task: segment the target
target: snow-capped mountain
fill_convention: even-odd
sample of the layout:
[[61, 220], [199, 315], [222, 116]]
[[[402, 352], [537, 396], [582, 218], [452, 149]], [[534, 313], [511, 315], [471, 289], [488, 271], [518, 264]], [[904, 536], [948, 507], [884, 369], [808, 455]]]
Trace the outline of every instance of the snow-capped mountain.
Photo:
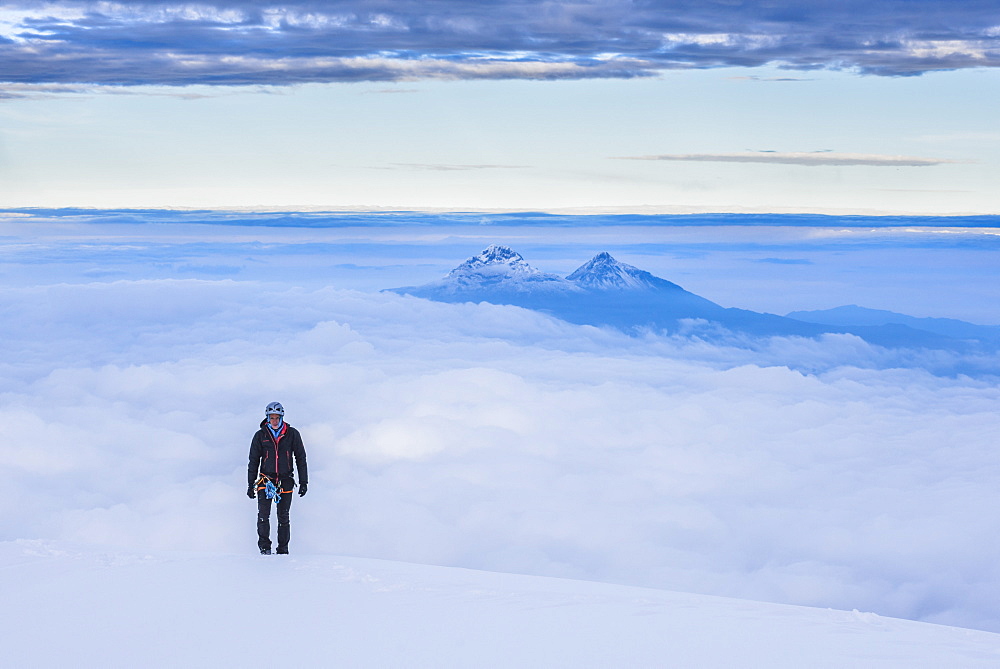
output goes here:
[[624, 329], [647, 326], [662, 329], [676, 329], [680, 319], [718, 320], [727, 310], [676, 285], [630, 265], [619, 262], [606, 252], [600, 253], [565, 278], [538, 270], [528, 264], [520, 254], [507, 246], [492, 245], [452, 270], [443, 278], [420, 286], [396, 288], [392, 292], [446, 302], [484, 301], [499, 304], [509, 304], [545, 312], [573, 323], [615, 326]]
[[525, 261], [521, 255], [508, 246], [493, 244], [450, 271], [444, 278], [421, 286], [393, 289], [397, 292], [436, 299], [448, 297], [468, 297], [473, 293], [487, 292], [489, 297], [497, 297], [509, 292], [523, 296], [539, 292], [564, 294], [577, 294], [583, 291], [593, 292], [630, 290], [661, 291], [684, 291], [679, 286], [635, 267], [618, 261], [605, 251], [600, 253], [565, 278], [538, 270]]
[[491, 245], [452, 270], [442, 279], [422, 286], [396, 289], [394, 291], [441, 301], [489, 300], [507, 295], [523, 295], [535, 293], [555, 293], [573, 292], [579, 290], [576, 285], [554, 274], [542, 272], [528, 264], [521, 255], [509, 247], [501, 245]]
[[599, 290], [633, 290], [680, 289], [677, 285], [657, 277], [648, 272], [618, 261], [606, 252], [601, 252], [589, 261], [567, 276], [567, 280], [571, 281], [584, 288]]
[[879, 345], [895, 347], [965, 348], [969, 343], [929, 328], [920, 328], [910, 323], [877, 324], [824, 322], [820, 319], [786, 317], [736, 308], [726, 308], [686, 290], [676, 284], [616, 259], [606, 252], [599, 253], [565, 278], [538, 270], [527, 263], [521, 255], [508, 246], [492, 245], [452, 270], [442, 279], [419, 286], [389, 289], [393, 292], [445, 302], [485, 302], [514, 305], [543, 312], [573, 323], [615, 327], [629, 332], [648, 328], [659, 331], [680, 332], [705, 338], [730, 337], [733, 333], [755, 336], [796, 336], [813, 337], [828, 333], [850, 333]]
[[542, 275], [540, 271], [530, 266], [521, 255], [509, 247], [501, 245], [491, 245], [478, 255], [472, 257], [449, 272], [448, 277], [485, 276], [501, 276], [523, 278], [525, 279]]

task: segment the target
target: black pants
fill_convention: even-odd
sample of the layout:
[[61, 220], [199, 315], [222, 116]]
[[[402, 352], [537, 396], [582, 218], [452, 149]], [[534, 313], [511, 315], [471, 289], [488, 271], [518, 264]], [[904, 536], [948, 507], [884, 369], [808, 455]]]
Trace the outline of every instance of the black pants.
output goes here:
[[[280, 501], [276, 504], [277, 510], [277, 553], [287, 553], [290, 536], [289, 517], [292, 498], [292, 492], [281, 494]], [[258, 506], [257, 528], [258, 536], [258, 546], [261, 550], [270, 549], [272, 544], [270, 537], [270, 520], [272, 500], [267, 497], [261, 489], [257, 494]]]

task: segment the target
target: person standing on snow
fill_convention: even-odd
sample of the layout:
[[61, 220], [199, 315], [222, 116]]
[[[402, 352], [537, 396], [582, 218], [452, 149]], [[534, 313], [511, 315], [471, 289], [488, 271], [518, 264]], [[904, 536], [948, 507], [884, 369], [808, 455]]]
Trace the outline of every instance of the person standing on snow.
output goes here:
[[305, 448], [298, 430], [284, 422], [284, 409], [280, 403], [272, 402], [265, 408], [265, 418], [252, 439], [249, 455], [247, 496], [252, 499], [256, 496], [258, 503], [258, 515], [257, 520], [258, 544], [261, 554], [271, 554], [270, 523], [272, 499], [276, 501], [277, 513], [277, 554], [287, 554], [290, 536], [289, 515], [295, 481], [293, 474], [293, 456], [299, 479], [299, 497], [306, 495], [308, 478]]

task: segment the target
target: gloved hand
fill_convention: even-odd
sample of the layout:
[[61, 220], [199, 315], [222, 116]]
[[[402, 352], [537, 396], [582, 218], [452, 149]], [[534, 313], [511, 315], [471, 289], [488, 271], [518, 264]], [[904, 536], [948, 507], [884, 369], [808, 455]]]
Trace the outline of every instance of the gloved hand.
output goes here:
[[301, 497], [305, 495], [307, 491], [307, 483], [304, 483], [304, 482], [299, 484], [299, 490], [298, 495]]
[[250, 499], [254, 499], [256, 495], [255, 485], [252, 483], [248, 485], [247, 494], [247, 495]]

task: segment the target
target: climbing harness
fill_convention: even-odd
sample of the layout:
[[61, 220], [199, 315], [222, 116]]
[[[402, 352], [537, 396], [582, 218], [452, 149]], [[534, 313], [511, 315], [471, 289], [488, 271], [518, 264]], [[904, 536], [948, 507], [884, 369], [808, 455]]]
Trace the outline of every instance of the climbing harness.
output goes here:
[[279, 503], [281, 499], [281, 491], [276, 487], [272, 481], [268, 480], [267, 481], [264, 488], [265, 490], [265, 494], [268, 499], [273, 499], [274, 503]]
[[280, 502], [283, 494], [287, 494], [291, 492], [290, 490], [284, 490], [280, 487], [266, 475], [260, 474], [256, 484], [257, 490], [261, 492], [266, 499], [272, 500], [276, 503]]

